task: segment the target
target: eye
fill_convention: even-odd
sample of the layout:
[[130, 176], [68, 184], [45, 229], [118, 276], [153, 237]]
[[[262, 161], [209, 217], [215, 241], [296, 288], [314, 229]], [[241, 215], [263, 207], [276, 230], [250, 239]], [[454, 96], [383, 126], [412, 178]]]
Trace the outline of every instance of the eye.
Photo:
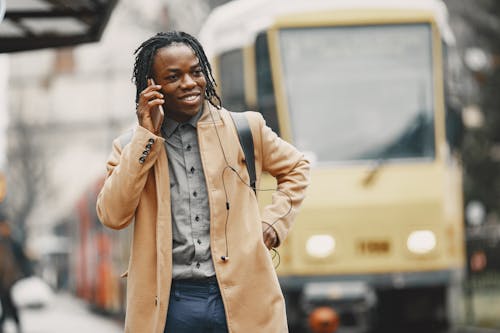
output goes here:
[[168, 81], [174, 81], [178, 79], [178, 76], [175, 74], [174, 74], [167, 76], [165, 79]]
[[203, 73], [201, 69], [197, 69], [193, 71], [193, 75], [198, 76], [202, 76], [203, 74]]

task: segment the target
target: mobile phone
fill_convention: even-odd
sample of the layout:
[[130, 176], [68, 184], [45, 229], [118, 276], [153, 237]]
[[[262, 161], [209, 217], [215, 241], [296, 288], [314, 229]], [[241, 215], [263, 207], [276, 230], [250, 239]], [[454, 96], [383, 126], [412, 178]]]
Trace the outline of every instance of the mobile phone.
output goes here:
[[[162, 124], [164, 117], [164, 111], [162, 106], [158, 104], [158, 106], [152, 109], [151, 112], [151, 117], [155, 131], [158, 132]], [[153, 78], [150, 78], [152, 85], [155, 85]]]

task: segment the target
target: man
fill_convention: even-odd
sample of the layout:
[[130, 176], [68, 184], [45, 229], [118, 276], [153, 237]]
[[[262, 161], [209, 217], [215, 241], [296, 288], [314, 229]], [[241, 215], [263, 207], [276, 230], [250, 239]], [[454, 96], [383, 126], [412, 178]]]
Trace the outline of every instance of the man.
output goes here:
[[[250, 186], [243, 153], [229, 112], [221, 108], [210, 66], [202, 47], [194, 37], [182, 32], [158, 33], [137, 48], [133, 77], [137, 88], [136, 101], [139, 125], [132, 134], [115, 139], [107, 167], [107, 178], [97, 200], [97, 212], [104, 225], [119, 230], [133, 223], [133, 238], [128, 270], [126, 332], [143, 333], [247, 332], [274, 333], [287, 332], [284, 300], [268, 250], [279, 245], [285, 238], [303, 199], [308, 180], [309, 164], [295, 148], [282, 140], [266, 126], [259, 113], [246, 112], [253, 134], [257, 180], [264, 170], [277, 178], [278, 189], [261, 216], [254, 192]], [[164, 108], [165, 118], [156, 129], [154, 119], [161, 117], [159, 106]]]
[[9, 316], [13, 319], [19, 333], [21, 332], [21, 324], [18, 309], [12, 298], [12, 288], [15, 282], [27, 275], [23, 271], [23, 266], [27, 261], [21, 246], [12, 238], [10, 224], [9, 226], [7, 216], [0, 212], [0, 301], [1, 305], [0, 328], [0, 333], [4, 333], [4, 323]]

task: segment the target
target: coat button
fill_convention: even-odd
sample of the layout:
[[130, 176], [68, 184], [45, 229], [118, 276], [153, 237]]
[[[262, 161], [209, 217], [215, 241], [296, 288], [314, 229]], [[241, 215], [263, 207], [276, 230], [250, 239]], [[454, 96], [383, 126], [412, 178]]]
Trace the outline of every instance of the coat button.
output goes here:
[[150, 138], [148, 142], [151, 144], [155, 143], [154, 142], [154, 139], [152, 138]]
[[142, 164], [144, 163], [145, 159], [144, 157], [140, 157], [139, 159], [139, 163]]

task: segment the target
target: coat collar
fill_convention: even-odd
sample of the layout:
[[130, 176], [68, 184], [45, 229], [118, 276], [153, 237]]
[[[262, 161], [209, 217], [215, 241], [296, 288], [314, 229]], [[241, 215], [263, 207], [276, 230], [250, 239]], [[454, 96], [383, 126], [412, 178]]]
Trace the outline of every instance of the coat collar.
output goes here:
[[220, 116], [222, 112], [226, 112], [224, 108], [218, 109], [212, 105], [207, 101], [205, 101], [204, 106], [203, 112], [198, 122], [199, 125], [204, 124], [212, 124], [216, 123], [216, 124], [221, 122], [224, 123], [224, 117]]

